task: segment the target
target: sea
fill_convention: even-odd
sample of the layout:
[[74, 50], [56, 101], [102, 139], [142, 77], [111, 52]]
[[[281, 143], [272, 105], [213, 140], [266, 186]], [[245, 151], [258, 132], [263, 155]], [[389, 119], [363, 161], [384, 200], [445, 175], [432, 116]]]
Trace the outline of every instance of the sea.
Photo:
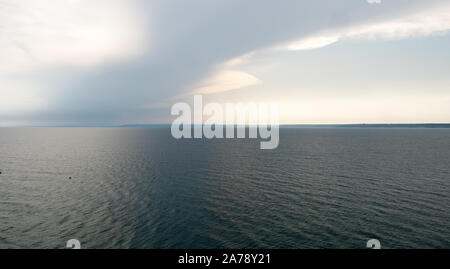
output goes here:
[[274, 150], [260, 150], [260, 139], [174, 139], [168, 127], [153, 128], [0, 128], [0, 248], [65, 248], [68, 240], [77, 239], [85, 249], [123, 248], [148, 249], [204, 249], [221, 248], [316, 249], [327, 248], [364, 249], [369, 239], [378, 239], [383, 249], [450, 248], [450, 128], [313, 128], [280, 128], [280, 146]]

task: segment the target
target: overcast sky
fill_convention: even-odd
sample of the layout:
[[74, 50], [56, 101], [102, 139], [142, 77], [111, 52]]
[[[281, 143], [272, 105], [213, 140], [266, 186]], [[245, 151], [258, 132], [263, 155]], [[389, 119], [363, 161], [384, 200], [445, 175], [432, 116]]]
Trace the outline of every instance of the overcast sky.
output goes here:
[[231, 102], [280, 103], [281, 123], [387, 123], [450, 122], [450, 0], [316, 0], [312, 1], [224, 0], [0, 0], [0, 125], [99, 125], [171, 122], [170, 108], [175, 102], [191, 100], [194, 93], [201, 93], [207, 101], [222, 103]]

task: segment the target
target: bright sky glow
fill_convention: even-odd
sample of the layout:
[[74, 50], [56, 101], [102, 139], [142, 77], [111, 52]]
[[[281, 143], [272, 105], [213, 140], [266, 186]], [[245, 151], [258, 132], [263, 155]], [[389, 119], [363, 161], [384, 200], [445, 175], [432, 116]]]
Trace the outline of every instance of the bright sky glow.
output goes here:
[[450, 122], [450, 51], [450, 2], [441, 0], [423, 1], [418, 0], [378, 1], [356, 0], [338, 2], [333, 0], [311, 1], [288, 0], [282, 4], [271, 1], [229, 1], [225, 3], [198, 0], [188, 3], [172, 0], [163, 1], [117, 0], [0, 0], [0, 125], [28, 124], [32, 125], [77, 124], [171, 123], [170, 107], [174, 102], [191, 100], [193, 94], [205, 94], [205, 102], [225, 103], [229, 102], [280, 103], [281, 123], [323, 123]]

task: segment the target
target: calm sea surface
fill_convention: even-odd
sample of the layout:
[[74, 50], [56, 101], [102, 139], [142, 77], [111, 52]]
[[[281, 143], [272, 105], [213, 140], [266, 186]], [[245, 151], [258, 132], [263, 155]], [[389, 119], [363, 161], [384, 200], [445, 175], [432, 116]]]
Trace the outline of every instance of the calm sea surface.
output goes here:
[[63, 248], [67, 240], [74, 238], [80, 240], [83, 248], [364, 248], [368, 238], [380, 239], [383, 248], [450, 248], [450, 129], [348, 129], [280, 129], [280, 147], [275, 150], [259, 150], [259, 140], [174, 140], [167, 128], [24, 128], [20, 129], [0, 129], [0, 248]]

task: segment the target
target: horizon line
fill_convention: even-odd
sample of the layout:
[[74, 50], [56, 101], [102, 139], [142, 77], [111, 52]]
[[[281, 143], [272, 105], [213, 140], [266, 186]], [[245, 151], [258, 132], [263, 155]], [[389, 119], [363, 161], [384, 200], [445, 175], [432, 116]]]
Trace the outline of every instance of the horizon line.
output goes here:
[[[307, 124], [297, 123], [299, 124], [279, 124], [279, 128], [301, 128], [314, 127], [318, 128], [331, 127], [345, 127], [352, 128], [361, 127], [359, 128], [368, 127], [366, 128], [374, 127], [383, 128], [381, 127], [392, 128], [398, 127], [409, 128], [450, 128], [450, 123], [343, 123], [335, 124], [331, 123]], [[98, 124], [84, 125], [69, 124], [59, 125], [28, 125], [6, 126], [0, 126], [0, 128], [162, 128], [169, 127], [173, 124], [168, 123], [158, 124], [151, 124], [127, 124], [105, 125]], [[259, 126], [256, 124], [247, 124], [243, 125], [229, 124], [219, 124], [222, 126], [243, 126], [247, 127], [254, 126]], [[202, 124], [202, 126], [208, 126], [211, 124]], [[191, 124], [192, 126], [196, 126], [201, 124]], [[268, 123], [267, 126], [271, 126]]]

